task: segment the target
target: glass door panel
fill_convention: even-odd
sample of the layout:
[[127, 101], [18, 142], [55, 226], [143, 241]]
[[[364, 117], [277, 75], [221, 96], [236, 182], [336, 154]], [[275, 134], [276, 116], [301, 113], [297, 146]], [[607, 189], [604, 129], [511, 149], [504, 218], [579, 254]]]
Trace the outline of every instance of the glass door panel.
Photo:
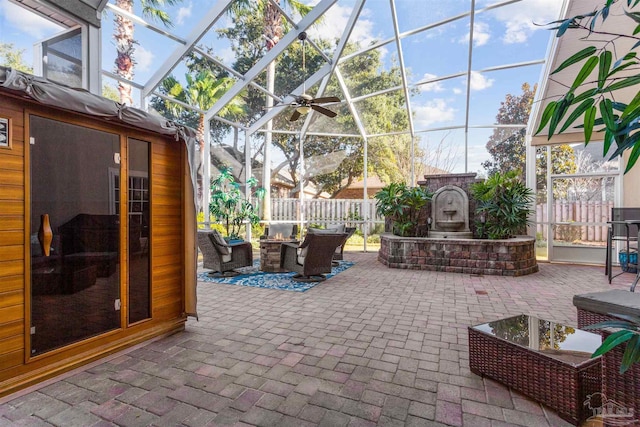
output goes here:
[[150, 258], [149, 254], [150, 224], [150, 202], [149, 169], [150, 146], [149, 142], [128, 138], [128, 161], [129, 165], [128, 190], [129, 246], [129, 269], [128, 308], [129, 324], [137, 322], [151, 317], [150, 294]]
[[32, 115], [29, 120], [32, 141], [30, 145], [31, 267], [31, 355], [37, 355], [120, 327], [120, 219], [111, 211], [110, 170], [119, 169], [120, 139], [117, 135]]
[[550, 211], [552, 236], [550, 240], [552, 260], [583, 263], [603, 263], [605, 258], [607, 235], [607, 224], [616, 192], [616, 177], [611, 175], [569, 175], [552, 178], [552, 204]]

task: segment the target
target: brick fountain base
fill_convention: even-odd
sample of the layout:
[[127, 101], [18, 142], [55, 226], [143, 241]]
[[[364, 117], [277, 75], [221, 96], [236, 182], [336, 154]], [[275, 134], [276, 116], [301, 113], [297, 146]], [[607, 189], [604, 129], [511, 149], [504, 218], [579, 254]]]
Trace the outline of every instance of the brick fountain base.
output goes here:
[[519, 276], [531, 274], [539, 271], [535, 255], [535, 238], [528, 236], [519, 236], [514, 238], [501, 240], [406, 237], [398, 236], [385, 232], [381, 237], [381, 245], [378, 256], [378, 260], [390, 268], [410, 269], [486, 275]]

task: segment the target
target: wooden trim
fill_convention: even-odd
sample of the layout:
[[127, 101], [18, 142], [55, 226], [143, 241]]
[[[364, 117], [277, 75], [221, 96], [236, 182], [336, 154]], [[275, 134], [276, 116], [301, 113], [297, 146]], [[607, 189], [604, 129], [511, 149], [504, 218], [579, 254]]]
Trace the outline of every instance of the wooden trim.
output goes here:
[[4, 140], [0, 139], [0, 149], [7, 149], [12, 150], [12, 119], [9, 117], [0, 116], [0, 125], [6, 125], [6, 130], [3, 130], [4, 126], [0, 127], [0, 137], [4, 137]]
[[184, 330], [185, 317], [159, 323], [152, 328], [146, 328], [127, 336], [123, 336], [116, 340], [105, 342], [100, 346], [85, 348], [82, 352], [53, 360], [47, 360], [46, 354], [37, 357], [48, 363], [42, 363], [36, 369], [27, 371], [0, 383], [0, 397], [4, 397], [24, 388], [54, 377], [81, 366], [155, 337], [165, 335], [170, 335]]

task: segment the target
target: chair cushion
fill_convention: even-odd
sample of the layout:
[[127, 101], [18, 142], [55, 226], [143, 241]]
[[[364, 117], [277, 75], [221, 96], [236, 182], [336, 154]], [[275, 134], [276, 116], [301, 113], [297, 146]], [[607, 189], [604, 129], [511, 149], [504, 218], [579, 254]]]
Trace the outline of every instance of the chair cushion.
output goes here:
[[573, 304], [578, 308], [589, 311], [602, 314], [625, 315], [640, 315], [640, 295], [629, 291], [616, 289], [602, 292], [597, 292], [573, 296]]
[[226, 263], [231, 261], [232, 259], [232, 248], [224, 248], [226, 249], [228, 253], [226, 254], [221, 254], [221, 259], [223, 263]]
[[[210, 238], [216, 247], [217, 250], [223, 255], [230, 255], [232, 250], [228, 247], [227, 243], [221, 235], [216, 231], [214, 230], [209, 233]], [[223, 262], [226, 262], [223, 258]]]
[[304, 261], [307, 254], [307, 251], [308, 247], [303, 247], [305, 248], [298, 248], [297, 251], [297, 260], [298, 264], [303, 265], [304, 265]]

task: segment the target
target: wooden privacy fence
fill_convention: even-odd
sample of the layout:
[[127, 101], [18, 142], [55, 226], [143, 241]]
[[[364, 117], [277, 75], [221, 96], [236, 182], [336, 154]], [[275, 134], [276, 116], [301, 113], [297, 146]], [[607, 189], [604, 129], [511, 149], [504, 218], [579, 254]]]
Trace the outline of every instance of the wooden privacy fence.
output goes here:
[[[338, 223], [364, 224], [367, 223], [384, 223], [384, 219], [376, 214], [375, 200], [351, 199], [305, 199], [303, 202], [304, 214], [304, 218], [307, 223], [327, 224]], [[292, 198], [271, 198], [271, 217], [273, 221], [288, 221], [292, 222], [300, 220], [300, 199]]]
[[[574, 202], [562, 201], [556, 201], [553, 206], [553, 216], [555, 225], [553, 240], [593, 242], [602, 242], [606, 243], [608, 227], [606, 222], [610, 220], [611, 210], [614, 205], [612, 201], [578, 201]], [[546, 240], [547, 234], [547, 229], [549, 221], [547, 209], [547, 203], [536, 205], [537, 232], [542, 234], [542, 238]]]

